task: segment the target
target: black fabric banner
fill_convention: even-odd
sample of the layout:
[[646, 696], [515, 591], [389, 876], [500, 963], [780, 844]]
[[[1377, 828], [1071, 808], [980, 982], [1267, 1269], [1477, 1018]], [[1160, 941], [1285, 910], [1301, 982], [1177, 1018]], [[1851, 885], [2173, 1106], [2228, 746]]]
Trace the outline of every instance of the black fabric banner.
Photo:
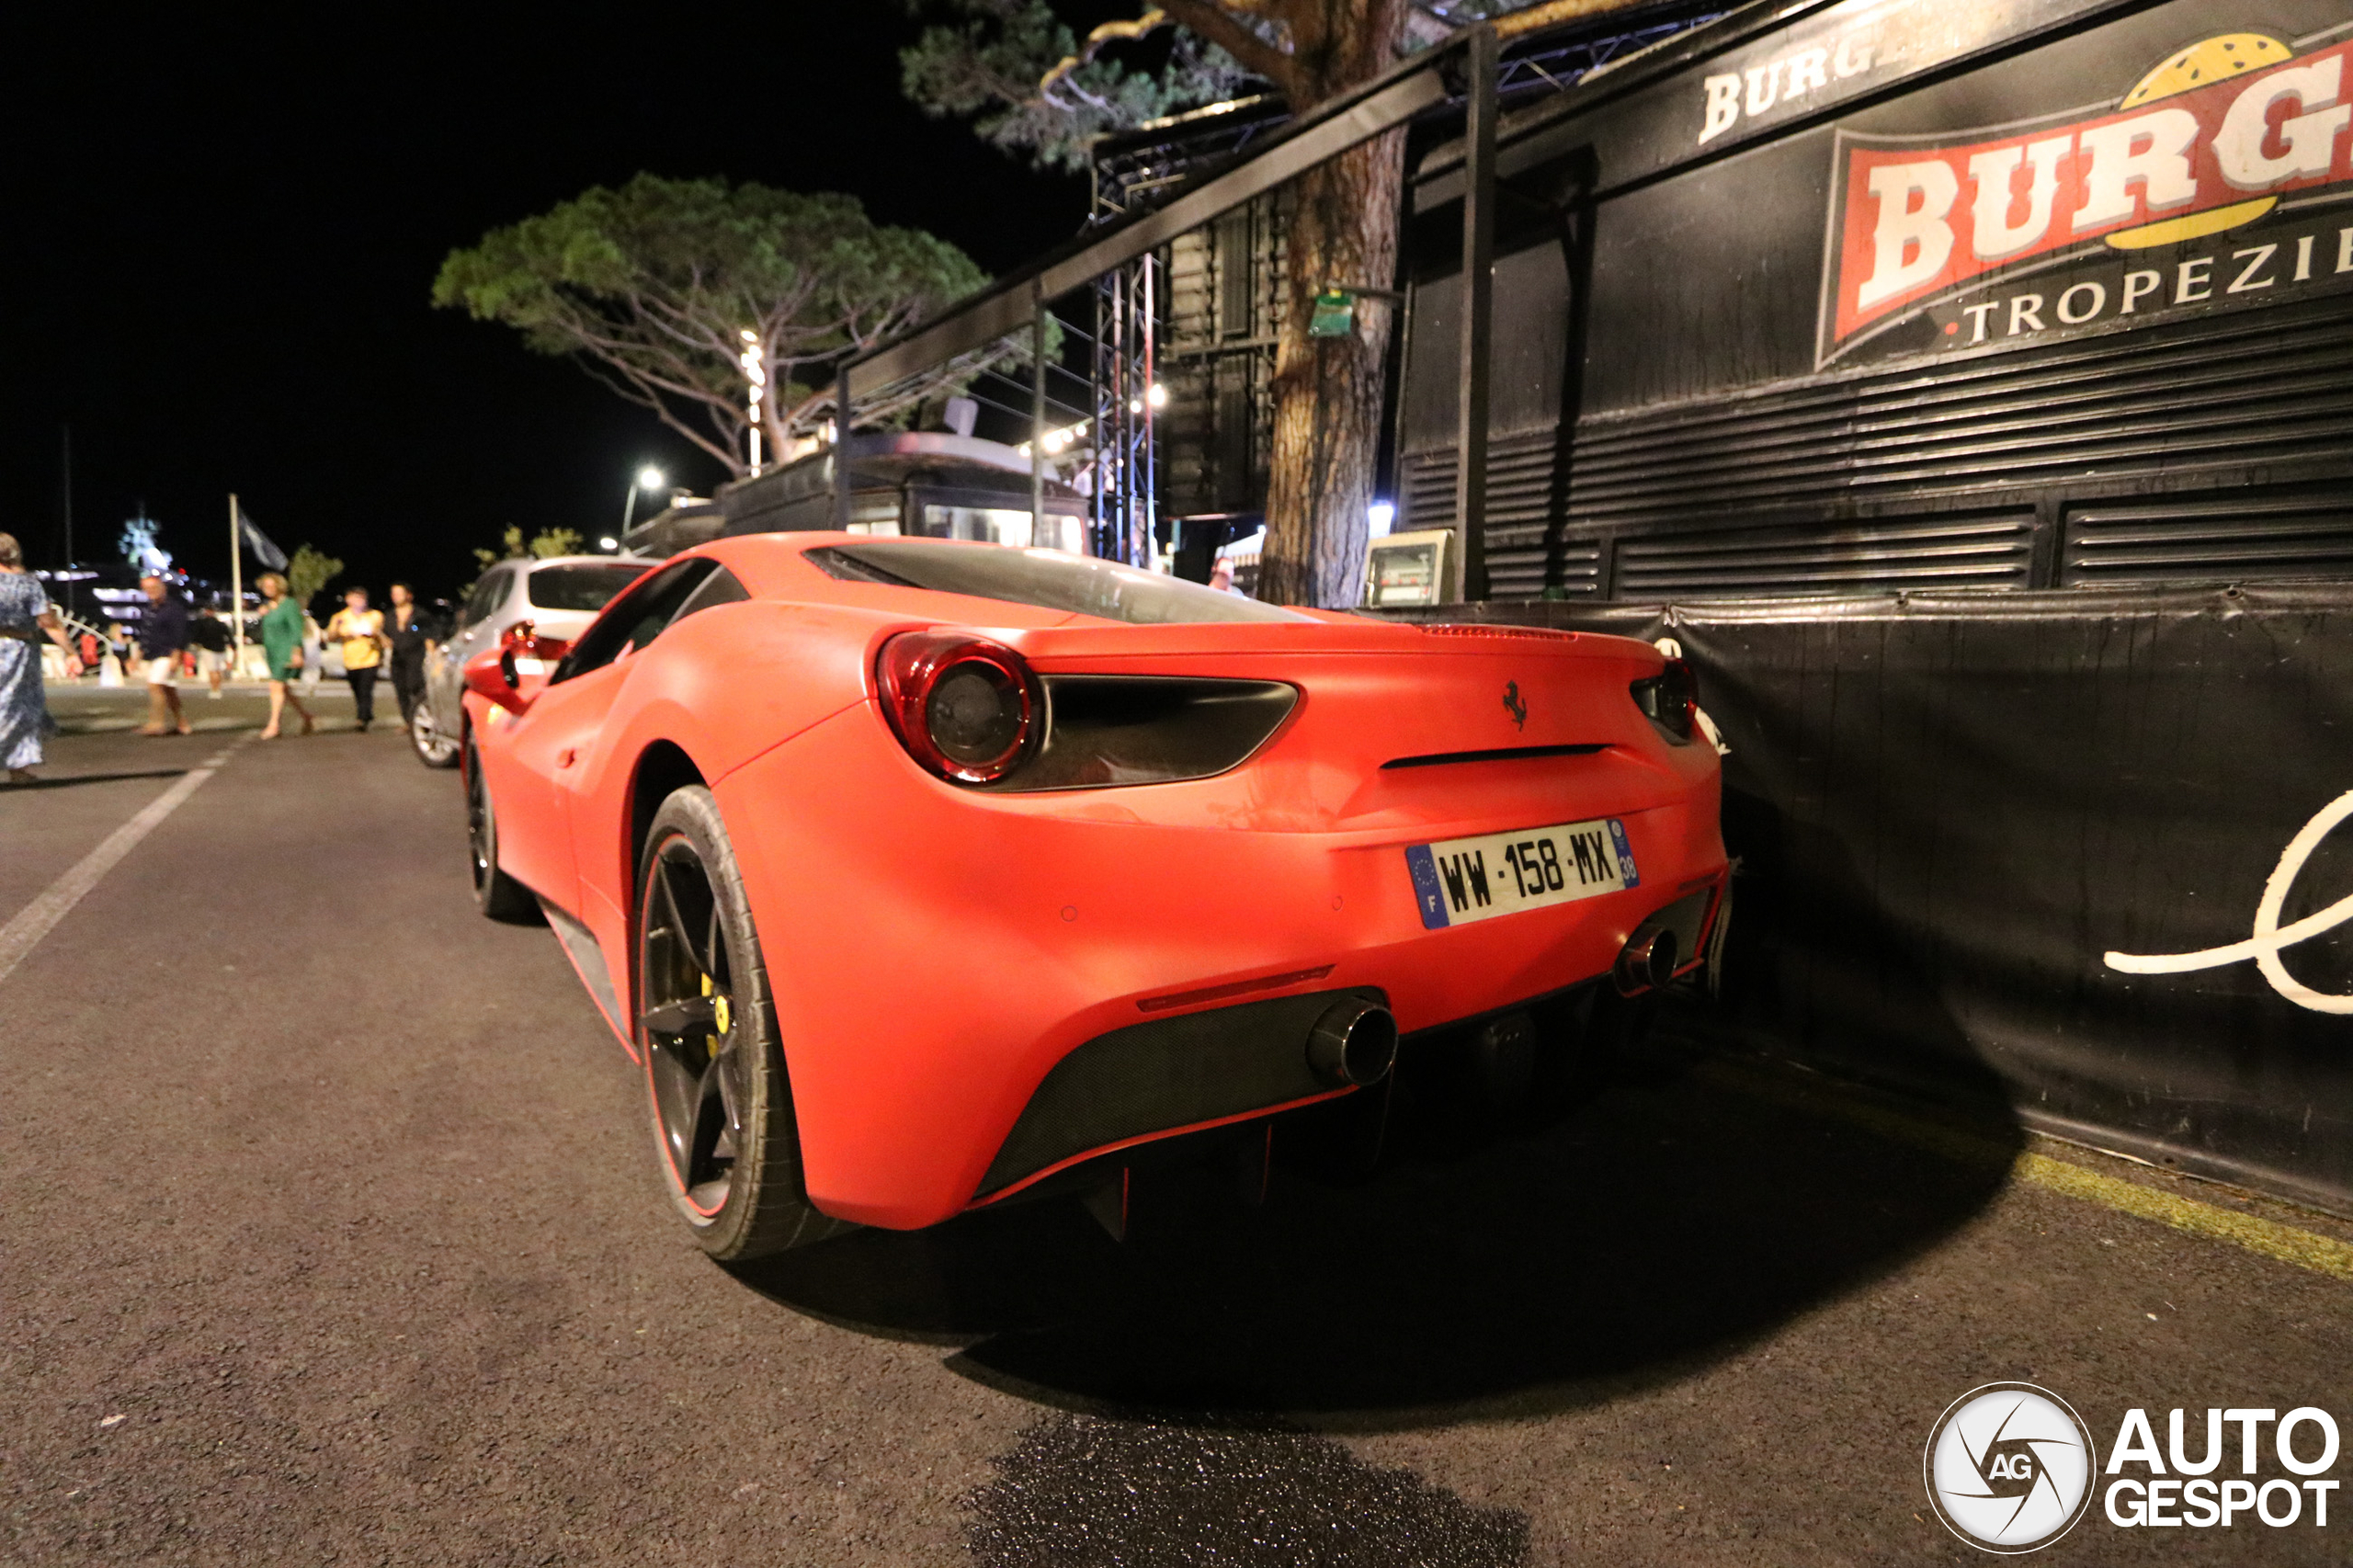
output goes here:
[[[2039, 593], [1584, 608], [1562, 603], [1443, 607], [1443, 618], [1512, 619], [1677, 640], [1699, 669], [1703, 704], [1727, 743], [1725, 836], [1744, 865], [1725, 976], [1727, 1004], [1799, 1052], [1879, 1078], [1934, 1084], [1972, 1060], [1995, 1074], [2029, 1126], [2353, 1213], [2353, 823], [2328, 832], [2336, 812], [2353, 815], [2353, 585], [2239, 590]], [[2289, 943], [2255, 941], [2264, 915]]]

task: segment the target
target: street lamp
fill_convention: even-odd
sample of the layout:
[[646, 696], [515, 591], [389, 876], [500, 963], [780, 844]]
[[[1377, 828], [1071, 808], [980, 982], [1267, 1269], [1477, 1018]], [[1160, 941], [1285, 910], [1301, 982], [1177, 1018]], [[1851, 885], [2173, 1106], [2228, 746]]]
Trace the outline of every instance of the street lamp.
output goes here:
[[625, 504], [624, 521], [621, 535], [625, 537], [632, 523], [636, 494], [642, 490], [650, 493], [664, 491], [668, 483], [666, 474], [657, 467], [649, 464], [641, 468], [635, 477]]
[[741, 330], [739, 335], [743, 347], [738, 361], [747, 381], [747, 404], [746, 413], [749, 441], [749, 470], [751, 477], [758, 477], [763, 471], [761, 416], [762, 405], [767, 381], [764, 346], [757, 333], [749, 328]]

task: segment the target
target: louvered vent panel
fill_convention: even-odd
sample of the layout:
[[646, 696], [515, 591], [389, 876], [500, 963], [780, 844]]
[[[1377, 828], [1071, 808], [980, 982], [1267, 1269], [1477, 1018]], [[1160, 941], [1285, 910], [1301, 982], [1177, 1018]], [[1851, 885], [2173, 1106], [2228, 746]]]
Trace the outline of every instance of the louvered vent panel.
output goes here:
[[1597, 538], [1589, 537], [1564, 540], [1556, 551], [1553, 582], [1550, 585], [1553, 591], [1569, 597], [1597, 597], [1601, 587], [1604, 543]]
[[2087, 506], [2068, 514], [2063, 580], [2070, 585], [2179, 580], [2253, 580], [2305, 577], [2343, 577], [2353, 574], [2353, 498], [2317, 495], [2279, 496], [2241, 491], [2200, 500]]
[[1891, 372], [1707, 405], [1587, 422], [1568, 487], [1568, 515], [1583, 520], [1691, 513], [1692, 509], [1891, 494], [1919, 487], [2031, 483], [2087, 473], [2142, 472], [2204, 463], [2341, 457], [2353, 437], [2353, 311], [2334, 301], [2324, 310], [2281, 310], [2257, 324], [2245, 316], [2219, 318], [2151, 340], [2128, 334], [1934, 369]]
[[1449, 450], [1432, 454], [1416, 454], [1406, 459], [1404, 485], [1405, 504], [1397, 527], [1416, 529], [1442, 528], [1454, 527], [1454, 496], [1455, 469], [1453, 453]]
[[[1553, 494], [1554, 437], [1548, 431], [1538, 437], [1499, 441], [1491, 449], [1486, 554], [1492, 597], [1540, 597], [1549, 590], [1579, 597], [1598, 592], [1602, 548], [1593, 536], [1552, 540], [1548, 521], [1557, 503]], [[1443, 462], [1409, 459], [1405, 479], [1407, 506], [1402, 526], [1418, 529], [1450, 527], [1454, 517], [1453, 470], [1449, 454]]]
[[[2146, 332], [2088, 338], [1998, 357], [1862, 374], [1765, 392], [1586, 420], [1564, 473], [1555, 431], [1495, 437], [1490, 446], [1490, 552], [1519, 585], [1543, 524], [1571, 535], [1603, 528], [1631, 540], [1771, 509], [1880, 507], [1917, 517], [1911, 493], [2040, 487], [2228, 465], [2343, 460], [2353, 449], [2353, 295]], [[1404, 484], [1414, 528], [1452, 524], [1455, 455], [1450, 449], [1408, 454]], [[2309, 553], [2284, 535], [2273, 540], [2285, 573], [2353, 575], [2308, 513]], [[2099, 566], [2085, 554], [2082, 580], [2126, 580], [2127, 565]], [[2235, 568], [2187, 564], [2176, 575], [2246, 575]]]
[[2023, 587], [2028, 582], [2031, 558], [2031, 513], [1879, 522], [1844, 527], [1729, 529], [1625, 539], [1619, 543], [1617, 597], [1622, 599], [1803, 595], [1903, 588]]

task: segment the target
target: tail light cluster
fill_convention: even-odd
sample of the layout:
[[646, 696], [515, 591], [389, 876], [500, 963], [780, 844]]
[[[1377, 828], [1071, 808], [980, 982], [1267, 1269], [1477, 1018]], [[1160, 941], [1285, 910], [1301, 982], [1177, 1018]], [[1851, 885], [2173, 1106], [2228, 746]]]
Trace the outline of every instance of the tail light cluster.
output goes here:
[[1677, 744], [1687, 744], [1693, 738], [1699, 699], [1696, 675], [1686, 660], [1669, 659], [1659, 676], [1631, 683], [1631, 691], [1637, 705], [1662, 733]]
[[968, 634], [930, 631], [901, 634], [883, 646], [878, 673], [885, 712], [900, 740], [918, 763], [946, 779], [977, 785], [997, 782], [1020, 765], [1031, 752], [1042, 728], [1044, 697], [1035, 674], [1014, 649]]
[[1299, 700], [1297, 689], [1284, 683], [1228, 679], [1037, 675], [1017, 650], [971, 633], [935, 631], [903, 633], [883, 645], [877, 669], [882, 706], [893, 732], [918, 765], [949, 782], [1014, 791], [1081, 789], [1179, 781], [1214, 776], [1246, 761], [1277, 730]]

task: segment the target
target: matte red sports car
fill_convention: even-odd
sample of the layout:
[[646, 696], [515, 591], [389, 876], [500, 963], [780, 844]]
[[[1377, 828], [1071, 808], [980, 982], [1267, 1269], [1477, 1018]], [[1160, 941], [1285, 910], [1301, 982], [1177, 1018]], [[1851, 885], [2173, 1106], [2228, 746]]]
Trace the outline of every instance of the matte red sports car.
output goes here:
[[[1413, 625], [1271, 607], [1171, 578], [1057, 553], [935, 540], [800, 533], [724, 539], [676, 558], [627, 590], [571, 647], [514, 646], [468, 667], [466, 772], [478, 899], [496, 917], [544, 908], [597, 1005], [646, 1073], [653, 1126], [676, 1205], [713, 1256], [748, 1258], [859, 1224], [914, 1229], [1106, 1167], [1103, 1156], [1185, 1132], [1257, 1120], [1381, 1083], [1404, 1034], [1497, 1018], [1589, 983], [1638, 993], [1697, 964], [1725, 884], [1716, 752], [1695, 730], [1689, 672], [1639, 641], [1518, 629]], [[562, 653], [543, 682], [517, 665]]]

